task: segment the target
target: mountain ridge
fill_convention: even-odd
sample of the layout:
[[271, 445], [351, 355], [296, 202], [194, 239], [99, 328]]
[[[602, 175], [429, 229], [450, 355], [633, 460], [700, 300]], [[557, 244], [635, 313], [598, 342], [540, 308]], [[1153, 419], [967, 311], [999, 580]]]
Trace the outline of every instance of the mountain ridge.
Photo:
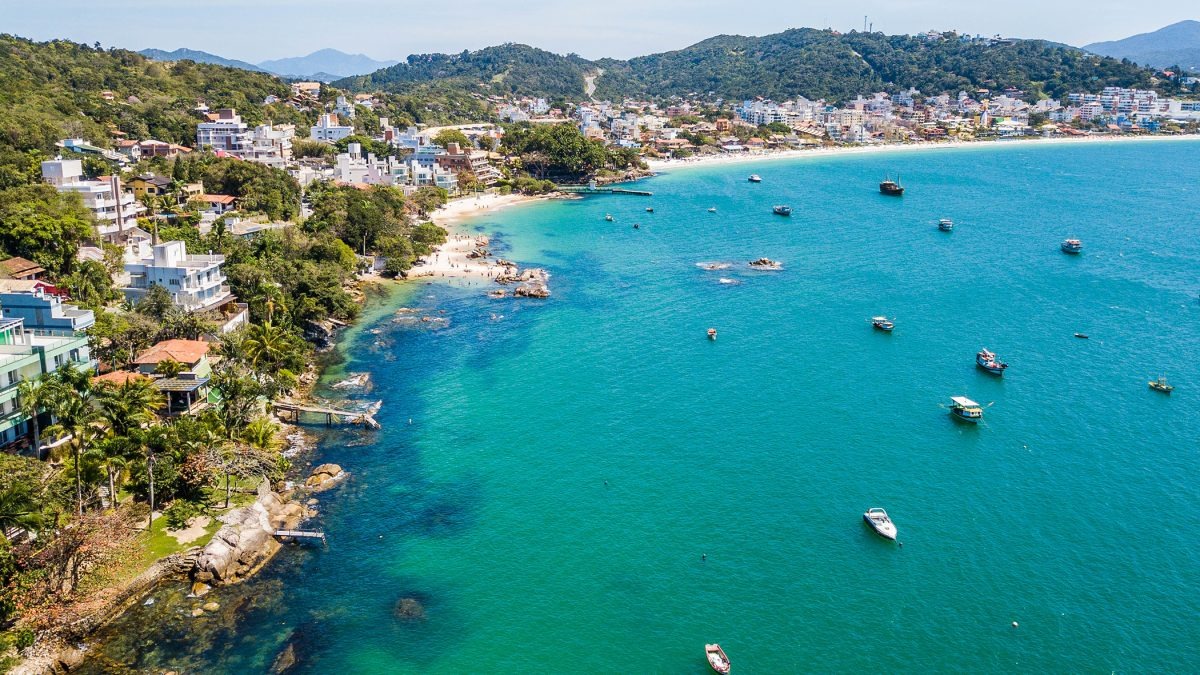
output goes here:
[[1098, 42], [1086, 45], [1082, 49], [1110, 57], [1130, 60], [1145, 66], [1163, 68], [1178, 66], [1194, 71], [1200, 71], [1200, 21], [1184, 20], [1150, 32], [1138, 34], [1117, 40]]

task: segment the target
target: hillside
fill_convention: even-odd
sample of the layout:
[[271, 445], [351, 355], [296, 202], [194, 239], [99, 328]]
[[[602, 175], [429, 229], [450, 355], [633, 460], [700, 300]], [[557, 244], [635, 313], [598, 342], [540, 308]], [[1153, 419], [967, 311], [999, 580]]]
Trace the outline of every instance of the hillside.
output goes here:
[[430, 82], [480, 93], [583, 98], [584, 76], [603, 68], [594, 96], [607, 99], [704, 95], [736, 100], [757, 96], [782, 99], [799, 95], [841, 101], [878, 90], [915, 87], [926, 93], [956, 92], [963, 89], [1017, 87], [1033, 96], [1065, 94], [1068, 90], [1093, 89], [1110, 84], [1125, 86], [1152, 86], [1151, 73], [1133, 65], [1036, 40], [1019, 40], [1008, 44], [965, 40], [949, 32], [940, 40], [872, 33], [841, 33], [810, 29], [795, 29], [764, 37], [717, 36], [681, 50], [620, 61], [609, 59], [592, 62], [573, 55], [562, 56], [527, 46], [511, 44], [453, 55], [430, 54], [411, 56], [407, 62], [365, 76], [340, 80], [333, 85], [346, 89], [411, 92]]
[[195, 62], [237, 68], [254, 72], [266, 72], [261, 68], [248, 62], [221, 57], [217, 55], [202, 51], [181, 48], [170, 52], [159, 49], [142, 49], [138, 53], [150, 59], [158, 61], [171, 61], [190, 60]]
[[[36, 42], [3, 34], [0, 38], [0, 153], [35, 151], [54, 153], [53, 143], [67, 136], [78, 136], [106, 144], [113, 127], [136, 139], [150, 138], [192, 145], [199, 116], [193, 111], [198, 100], [204, 100], [212, 107], [236, 107], [252, 124], [262, 120], [266, 112], [261, 104], [266, 95], [288, 96], [289, 86], [271, 75], [189, 61], [157, 62], [129, 50], [101, 50], [66, 41]], [[105, 100], [101, 92], [112, 92], [112, 100]]]
[[302, 57], [295, 57], [264, 61], [259, 64], [260, 69], [286, 77], [313, 78], [329, 80], [369, 73], [394, 65], [397, 61], [379, 61], [361, 54], [349, 54], [333, 49], [323, 49]]
[[1140, 34], [1119, 40], [1093, 43], [1084, 47], [1087, 51], [1120, 59], [1127, 59], [1143, 65], [1161, 68], [1179, 66], [1194, 71], [1200, 71], [1200, 21], [1188, 20], [1173, 24], [1152, 32]]

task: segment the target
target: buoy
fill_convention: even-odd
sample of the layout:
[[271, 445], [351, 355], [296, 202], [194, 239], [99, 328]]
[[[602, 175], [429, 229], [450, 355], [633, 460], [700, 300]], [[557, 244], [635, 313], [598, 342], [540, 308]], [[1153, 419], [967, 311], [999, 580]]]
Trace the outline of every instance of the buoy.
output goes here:
[[1014, 621], [1012, 623], [1012, 627], [1015, 628], [1016, 628], [1019, 626], [1018, 622]]

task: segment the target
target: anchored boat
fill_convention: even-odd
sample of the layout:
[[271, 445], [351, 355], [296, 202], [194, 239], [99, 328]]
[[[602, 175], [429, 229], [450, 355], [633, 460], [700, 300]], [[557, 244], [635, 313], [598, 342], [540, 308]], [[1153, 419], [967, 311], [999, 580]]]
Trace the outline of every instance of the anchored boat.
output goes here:
[[1161, 376], [1155, 380], [1148, 382], [1150, 388], [1160, 392], [1170, 394], [1173, 390], [1175, 386], [1168, 384], [1166, 376]]
[[871, 321], [874, 328], [882, 331], [889, 332], [893, 331], [895, 326], [894, 322], [888, 319], [884, 316], [872, 317]]
[[890, 196], [902, 196], [904, 192], [904, 188], [899, 182], [899, 175], [896, 181], [887, 178], [879, 184], [879, 189], [882, 194]]
[[953, 416], [964, 421], [972, 423], [977, 423], [983, 418], [983, 408], [979, 404], [968, 398], [959, 396], [951, 397], [951, 404], [950, 409]]
[[775, 215], [786, 216], [790, 216], [792, 212], [791, 207], [786, 205], [777, 205], [773, 207], [773, 212]]
[[940, 231], [947, 232], [951, 232], [954, 227], [954, 222], [950, 219], [944, 218], [939, 220], [938, 227]]
[[895, 540], [897, 536], [897, 528], [891, 520], [884, 508], [875, 507], [867, 510], [863, 516], [864, 521], [871, 526], [876, 533], [885, 538], [891, 540]]
[[717, 673], [722, 675], [726, 675], [730, 672], [731, 664], [723, 649], [717, 644], [705, 644], [706, 657], [711, 668]]
[[605, 219], [606, 221], [611, 222], [614, 220], [612, 215], [610, 214], [606, 214]]
[[1083, 245], [1081, 240], [1077, 239], [1066, 239], [1061, 243], [1060, 248], [1064, 253], [1073, 254], [1079, 254], [1082, 250]]
[[758, 183], [762, 182], [762, 178], [757, 174], [752, 174], [748, 177], [748, 181], [752, 183]]
[[717, 330], [714, 328], [707, 328], [707, 335], [708, 339], [715, 341], [717, 338]]
[[1008, 366], [1008, 364], [1000, 361], [994, 353], [983, 347], [978, 353], [976, 359], [977, 365], [992, 374], [999, 375], [1003, 375], [1004, 371]]

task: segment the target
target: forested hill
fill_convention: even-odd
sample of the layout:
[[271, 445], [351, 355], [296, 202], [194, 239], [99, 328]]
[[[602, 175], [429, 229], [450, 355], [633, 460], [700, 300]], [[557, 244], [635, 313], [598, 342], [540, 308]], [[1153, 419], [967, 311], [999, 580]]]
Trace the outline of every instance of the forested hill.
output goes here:
[[[113, 127], [136, 139], [150, 138], [189, 145], [193, 144], [199, 115], [193, 111], [199, 99], [213, 107], [236, 107], [251, 124], [261, 121], [268, 112], [261, 104], [268, 93], [287, 98], [289, 86], [272, 75], [188, 61], [159, 63], [134, 52], [117, 49], [102, 50], [67, 41], [36, 42], [8, 35], [0, 35], [0, 153], [36, 151], [53, 152], [53, 143], [69, 135], [104, 143]], [[112, 92], [112, 100], [106, 100], [102, 92]]]
[[717, 36], [681, 50], [630, 59], [589, 61], [576, 56], [562, 56], [523, 45], [507, 45], [454, 55], [430, 54], [410, 57], [407, 62], [365, 76], [337, 81], [334, 86], [355, 90], [412, 91], [419, 86], [453, 86], [481, 93], [497, 93], [583, 99], [584, 77], [601, 69], [605, 72], [596, 82], [596, 98], [653, 97], [708, 95], [736, 100], [757, 96], [782, 99], [799, 95], [841, 101], [878, 90], [914, 87], [929, 94], [980, 88], [998, 89], [1013, 86], [1030, 94], [1059, 96], [1071, 90], [1094, 90], [1108, 85], [1153, 87], [1152, 72], [1128, 63], [1037, 40], [994, 42], [964, 39], [950, 32], [940, 39], [853, 32], [843, 34], [827, 30], [795, 29], [764, 37]]
[[596, 65], [575, 55], [563, 56], [525, 45], [505, 44], [471, 52], [467, 51], [457, 54], [422, 54], [409, 56], [406, 61], [370, 74], [338, 80], [332, 86], [359, 91], [379, 90], [398, 93], [413, 93], [430, 86], [456, 87], [483, 94], [499, 94], [536, 95], [551, 98], [579, 98], [583, 94], [586, 75], [595, 70]]

